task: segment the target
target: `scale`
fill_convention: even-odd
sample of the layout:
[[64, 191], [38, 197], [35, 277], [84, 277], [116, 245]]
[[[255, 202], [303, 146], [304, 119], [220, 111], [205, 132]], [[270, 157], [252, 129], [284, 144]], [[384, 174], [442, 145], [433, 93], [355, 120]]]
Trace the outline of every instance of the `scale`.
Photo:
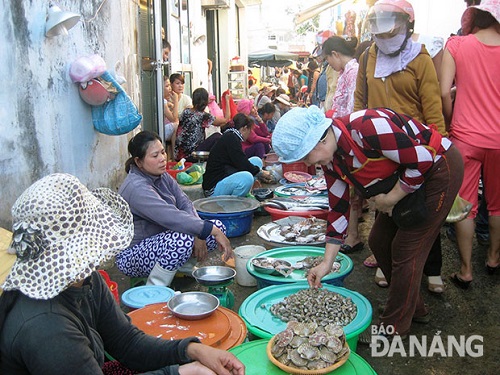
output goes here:
[[231, 309], [234, 307], [235, 298], [233, 292], [227, 287], [234, 282], [231, 279], [231, 281], [218, 285], [213, 285], [208, 287], [208, 293], [212, 294], [218, 298], [221, 306]]
[[227, 287], [234, 282], [233, 281], [236, 274], [235, 270], [229, 267], [223, 266], [207, 266], [196, 269], [193, 273], [193, 276], [199, 284], [208, 288], [208, 292], [218, 298], [221, 306], [232, 309], [234, 305], [234, 293]]

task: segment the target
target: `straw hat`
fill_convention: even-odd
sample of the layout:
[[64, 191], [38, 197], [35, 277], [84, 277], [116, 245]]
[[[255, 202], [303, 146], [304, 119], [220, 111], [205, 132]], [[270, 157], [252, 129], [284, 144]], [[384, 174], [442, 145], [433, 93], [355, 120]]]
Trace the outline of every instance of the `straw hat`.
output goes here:
[[281, 94], [274, 100], [276, 100], [288, 106], [290, 106], [291, 105], [289, 96], [285, 94]]
[[5, 291], [12, 290], [20, 290], [23, 294], [36, 299], [51, 299], [73, 284], [83, 280], [104, 263], [110, 260], [119, 252], [127, 248], [134, 234], [132, 215], [128, 205], [122, 197], [110, 189], [102, 188], [90, 191], [74, 176], [67, 174], [52, 174], [39, 180], [25, 190], [12, 207], [13, 227], [13, 239], [10, 247], [18, 256], [2, 287]]

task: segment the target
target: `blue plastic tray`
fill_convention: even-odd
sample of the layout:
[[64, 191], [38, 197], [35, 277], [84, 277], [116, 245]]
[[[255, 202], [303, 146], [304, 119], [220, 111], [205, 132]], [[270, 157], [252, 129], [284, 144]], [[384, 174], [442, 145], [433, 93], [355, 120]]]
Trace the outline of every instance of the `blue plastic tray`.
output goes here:
[[[257, 279], [259, 286], [265, 287], [265, 286], [281, 284], [289, 284], [301, 281], [306, 281], [305, 274], [305, 270], [294, 270], [288, 277], [271, 275], [266, 274], [256, 271], [251, 262], [254, 257], [269, 257], [286, 260], [292, 264], [292, 265], [308, 256], [323, 256], [325, 249], [320, 247], [308, 246], [291, 246], [287, 247], [277, 248], [263, 252], [248, 260], [246, 267], [248, 272]], [[336, 260], [341, 266], [339, 272], [330, 273], [322, 279], [322, 283], [331, 284], [339, 286], [343, 286], [343, 280], [353, 271], [353, 262], [346, 254], [339, 253]]]
[[[299, 282], [288, 285], [278, 285], [270, 286], [255, 292], [245, 299], [239, 309], [239, 314], [243, 319], [251, 332], [262, 338], [270, 338], [274, 335], [282, 331], [286, 328], [287, 323], [272, 314], [270, 310], [271, 306], [284, 300], [284, 298], [301, 290], [309, 288], [307, 282]], [[357, 315], [353, 321], [343, 328], [347, 337], [354, 332], [357, 336], [371, 323], [372, 315], [372, 308], [370, 303], [365, 297], [358, 293], [347, 289], [326, 284], [323, 284], [327, 290], [338, 293], [346, 297], [350, 297], [357, 307]]]

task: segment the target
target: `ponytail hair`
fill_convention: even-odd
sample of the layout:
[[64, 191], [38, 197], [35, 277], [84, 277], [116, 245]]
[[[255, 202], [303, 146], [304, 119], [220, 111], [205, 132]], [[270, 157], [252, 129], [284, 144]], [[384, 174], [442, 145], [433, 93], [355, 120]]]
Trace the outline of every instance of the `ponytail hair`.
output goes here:
[[135, 158], [143, 159], [146, 155], [146, 153], [149, 147], [150, 143], [157, 140], [161, 142], [161, 138], [156, 133], [149, 131], [141, 131], [131, 138], [128, 144], [128, 151], [131, 156], [125, 163], [125, 170], [128, 174], [131, 165], [136, 165]]
[[351, 57], [355, 57], [356, 47], [358, 43], [358, 39], [355, 37], [348, 37], [332, 36], [325, 41], [322, 46], [323, 55], [326, 56], [330, 55], [334, 51], [346, 56]]

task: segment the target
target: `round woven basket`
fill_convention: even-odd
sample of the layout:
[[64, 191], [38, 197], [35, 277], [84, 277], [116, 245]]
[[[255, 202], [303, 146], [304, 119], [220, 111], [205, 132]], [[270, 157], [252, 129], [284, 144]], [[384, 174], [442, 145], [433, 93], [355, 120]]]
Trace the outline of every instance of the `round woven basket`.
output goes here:
[[280, 362], [272, 355], [271, 350], [275, 337], [272, 337], [269, 341], [266, 348], [266, 352], [268, 357], [271, 362], [282, 370], [290, 374], [299, 375], [321, 375], [326, 374], [342, 366], [348, 359], [350, 354], [350, 350], [347, 341], [344, 346], [348, 351], [336, 362], [332, 365], [328, 367], [322, 369], [314, 370], [306, 370], [300, 369], [285, 365]]

